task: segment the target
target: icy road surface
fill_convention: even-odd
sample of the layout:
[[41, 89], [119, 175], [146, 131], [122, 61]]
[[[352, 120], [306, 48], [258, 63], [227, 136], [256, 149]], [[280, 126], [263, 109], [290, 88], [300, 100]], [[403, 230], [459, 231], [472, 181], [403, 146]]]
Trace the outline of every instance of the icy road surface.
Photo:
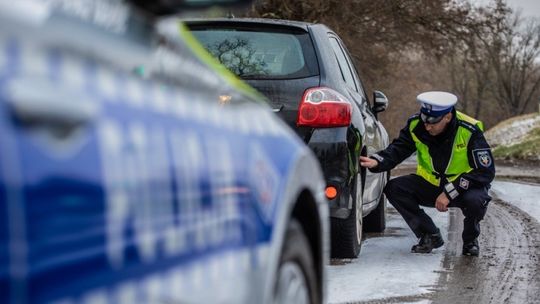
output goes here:
[[382, 234], [366, 234], [359, 259], [333, 260], [328, 269], [328, 303], [539, 303], [540, 299], [540, 185], [495, 181], [491, 193], [494, 198], [482, 223], [483, 232], [480, 237], [481, 254], [479, 258], [461, 256], [461, 233], [463, 217], [460, 210], [453, 208], [449, 213], [440, 213], [430, 207], [425, 209], [439, 227], [445, 237], [446, 245], [430, 254], [411, 254], [410, 249], [417, 241], [396, 210], [390, 207], [387, 216], [387, 230]]

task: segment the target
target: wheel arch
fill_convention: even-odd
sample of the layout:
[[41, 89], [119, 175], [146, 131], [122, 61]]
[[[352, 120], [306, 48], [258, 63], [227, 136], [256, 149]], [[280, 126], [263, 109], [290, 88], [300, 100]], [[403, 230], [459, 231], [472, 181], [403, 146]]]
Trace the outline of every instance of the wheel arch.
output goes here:
[[[364, 193], [367, 170], [366, 168], [359, 165], [361, 180], [362, 187], [361, 191], [362, 195]], [[363, 145], [361, 149], [360, 155], [365, 157], [369, 156], [367, 154], [367, 146]]]
[[[309, 190], [305, 189], [299, 194], [291, 215], [291, 217], [297, 220], [301, 225], [308, 240], [316, 267], [315, 271], [316, 273], [318, 286], [320, 287], [324, 286], [323, 277], [324, 279], [324, 245], [322, 241], [324, 239], [322, 235], [323, 231], [323, 226], [316, 201], [314, 197]], [[319, 288], [319, 298], [322, 299], [323, 295], [323, 289]]]
[[318, 287], [324, 303], [326, 296], [326, 284], [324, 280], [326, 273], [325, 265], [329, 262], [329, 208], [324, 192], [325, 184], [321, 168], [314, 154], [306, 147], [295, 157], [288, 174], [283, 182], [284, 190], [280, 195], [281, 196], [274, 222], [271, 242], [267, 254], [268, 259], [265, 268], [269, 270], [264, 275], [265, 279], [264, 303], [272, 303], [273, 297], [272, 293], [276, 278], [280, 258], [283, 248], [287, 226], [294, 219], [299, 223], [304, 231], [311, 250], [313, 246], [318, 247], [316, 253], [312, 253], [317, 269], [314, 273]]

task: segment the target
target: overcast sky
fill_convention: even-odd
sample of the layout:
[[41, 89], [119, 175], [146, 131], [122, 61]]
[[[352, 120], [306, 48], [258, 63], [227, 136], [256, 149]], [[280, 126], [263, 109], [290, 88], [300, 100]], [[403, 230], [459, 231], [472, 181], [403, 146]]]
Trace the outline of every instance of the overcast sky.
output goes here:
[[530, 17], [530, 16], [535, 17], [540, 17], [540, 0], [506, 0], [510, 7], [511, 7], [516, 11], [520, 9], [522, 10], [522, 12], [523, 16]]
[[[522, 16], [529, 17], [535, 17], [540, 18], [540, 0], [505, 0], [508, 5], [515, 11], [521, 10]], [[468, 0], [472, 3], [478, 5], [485, 5], [489, 3], [493, 3], [493, 0]]]

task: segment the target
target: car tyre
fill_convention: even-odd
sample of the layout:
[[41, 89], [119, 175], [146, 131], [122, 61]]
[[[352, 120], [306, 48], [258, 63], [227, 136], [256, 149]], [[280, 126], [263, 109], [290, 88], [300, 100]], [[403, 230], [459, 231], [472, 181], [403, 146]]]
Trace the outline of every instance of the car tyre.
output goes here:
[[368, 215], [364, 219], [364, 232], [383, 232], [386, 227], [386, 199], [384, 194], [381, 194], [377, 207]]
[[276, 284], [274, 290], [274, 303], [298, 303], [303, 304], [316, 303], [320, 303], [317, 281], [315, 273], [315, 267], [310, 245], [300, 224], [297, 220], [292, 219], [288, 226], [284, 242], [277, 274]]
[[349, 197], [349, 199], [353, 200], [352, 209], [349, 217], [345, 219], [335, 218], [331, 218], [331, 254], [333, 258], [356, 258], [360, 252], [362, 240], [363, 213], [361, 204], [359, 204], [355, 198], [356, 196], [357, 183], [355, 178], [353, 193]]
[[[386, 206], [387, 208], [385, 193], [381, 193], [377, 207], [370, 213], [364, 218], [364, 231], [367, 232], [379, 232], [379, 233], [384, 231], [386, 227]], [[389, 180], [390, 174], [388, 171], [387, 176], [387, 181]]]

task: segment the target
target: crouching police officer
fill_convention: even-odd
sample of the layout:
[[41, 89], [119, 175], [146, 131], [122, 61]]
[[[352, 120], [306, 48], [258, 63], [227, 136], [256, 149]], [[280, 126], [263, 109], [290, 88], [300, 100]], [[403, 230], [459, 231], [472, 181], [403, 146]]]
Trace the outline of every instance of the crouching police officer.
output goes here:
[[368, 157], [360, 157], [361, 165], [373, 172], [383, 172], [392, 169], [416, 151], [418, 164], [416, 174], [401, 176], [390, 180], [384, 191], [390, 203], [396, 208], [419, 239], [419, 243], [410, 249], [416, 253], [430, 253], [432, 249], [441, 247], [444, 243], [441, 233], [432, 220], [419, 206], [434, 207], [441, 212], [446, 212], [449, 207], [459, 207], [465, 216], [462, 236], [463, 242], [463, 255], [479, 256], [478, 237], [480, 233], [480, 222], [484, 216], [491, 198], [487, 193], [495, 174], [494, 164], [490, 148], [483, 135], [483, 123], [455, 110], [457, 99], [455, 95], [445, 92], [424, 92], [416, 97], [421, 106], [420, 112], [410, 118], [398, 137], [386, 149]]

